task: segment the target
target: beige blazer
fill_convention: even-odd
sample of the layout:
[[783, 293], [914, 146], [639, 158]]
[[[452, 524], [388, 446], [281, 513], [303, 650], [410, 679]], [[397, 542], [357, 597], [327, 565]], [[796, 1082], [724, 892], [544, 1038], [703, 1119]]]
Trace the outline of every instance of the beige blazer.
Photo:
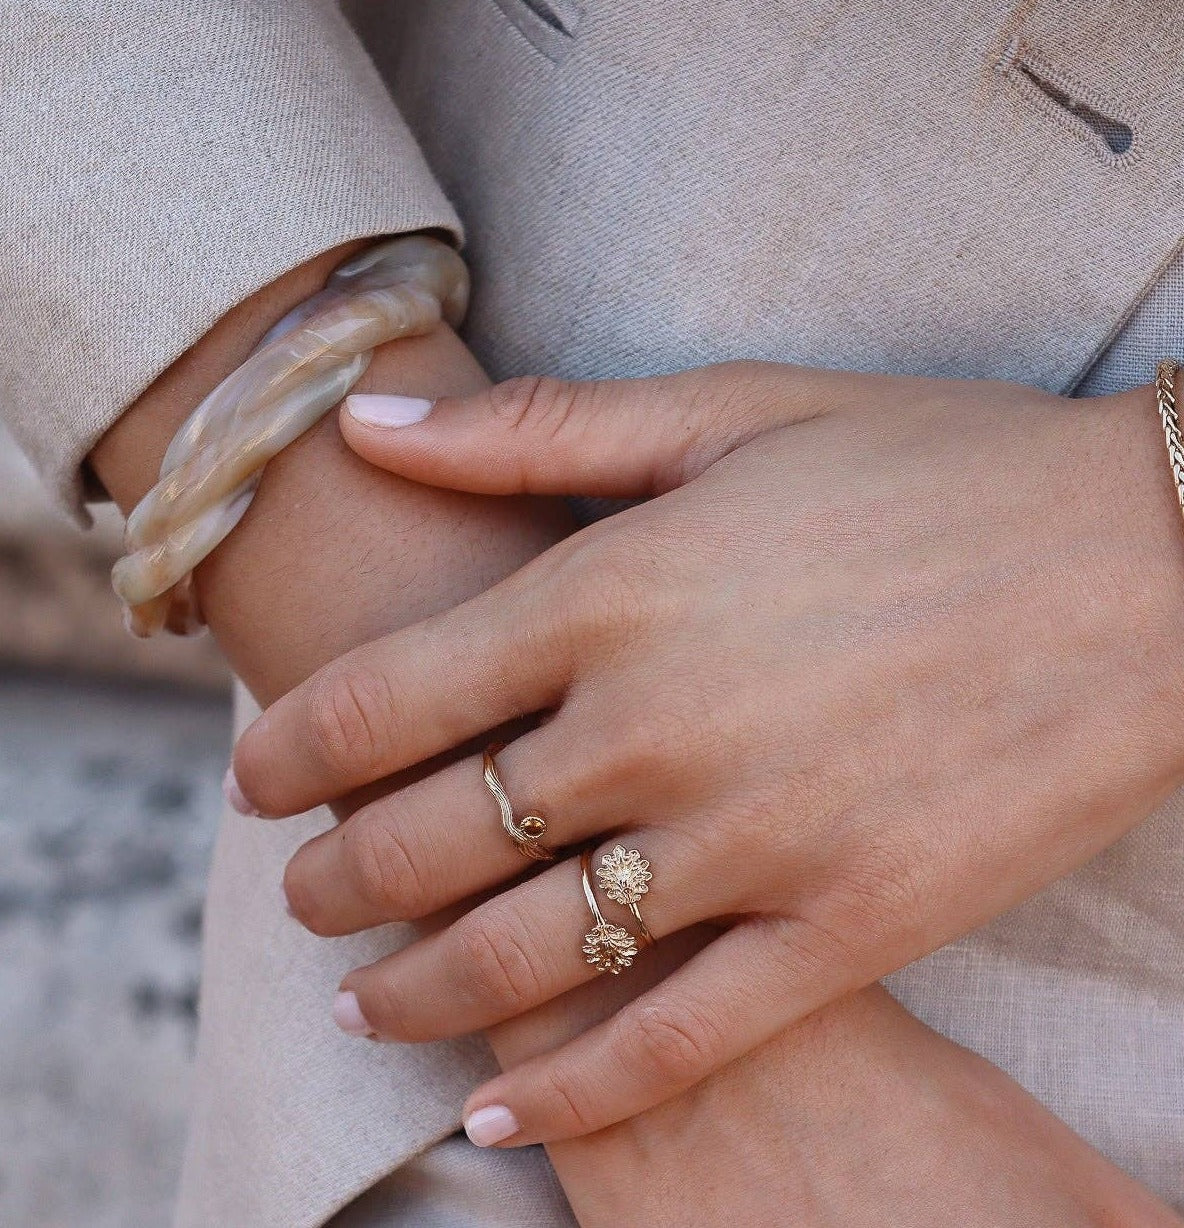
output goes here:
[[[15, 0], [1, 24], [0, 405], [66, 504], [79, 507], [85, 452], [135, 395], [232, 305], [286, 269], [345, 239], [429, 225], [465, 232], [476, 285], [467, 339], [493, 375], [540, 370], [573, 376], [646, 374], [743, 355], [861, 369], [1016, 379], [1058, 390], [1073, 389], [1180, 247], [1184, 226], [1184, 23], [1176, 0], [911, 0], [785, 4], [737, 0], [360, 0], [351, 7], [357, 35], [328, 0], [192, 0], [184, 6]], [[309, 937], [282, 915], [280, 865], [318, 818], [282, 825], [226, 819], [210, 884], [198, 1099], [178, 1222], [181, 1228], [311, 1228], [400, 1162], [455, 1128], [463, 1095], [489, 1064], [480, 1044], [394, 1049], [359, 1045], [335, 1034], [324, 1007], [338, 974], [406, 936], [396, 929], [330, 943]], [[1184, 835], [1176, 800], [1104, 858], [990, 929], [901, 974], [893, 986], [916, 1010], [1003, 1064], [1127, 1168], [1183, 1205]]]

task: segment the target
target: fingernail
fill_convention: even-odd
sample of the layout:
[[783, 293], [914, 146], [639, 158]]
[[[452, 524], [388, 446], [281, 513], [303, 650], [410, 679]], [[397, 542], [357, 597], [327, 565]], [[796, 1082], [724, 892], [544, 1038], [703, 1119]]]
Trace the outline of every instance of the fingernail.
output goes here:
[[433, 402], [427, 399], [394, 395], [364, 394], [352, 394], [345, 399], [346, 410], [356, 421], [368, 425], [389, 428], [408, 426], [423, 421], [432, 409]]
[[260, 811], [251, 804], [243, 793], [235, 777], [233, 766], [227, 768], [222, 784], [222, 792], [227, 802], [236, 812], [245, 817], [260, 817]]
[[489, 1147], [510, 1137], [518, 1132], [520, 1128], [518, 1121], [506, 1106], [494, 1105], [477, 1110], [464, 1119], [464, 1128], [470, 1141], [478, 1147]]
[[342, 991], [337, 993], [332, 1008], [332, 1017], [339, 1029], [352, 1036], [367, 1037], [375, 1035], [374, 1031], [362, 1013], [357, 996], [351, 991]]

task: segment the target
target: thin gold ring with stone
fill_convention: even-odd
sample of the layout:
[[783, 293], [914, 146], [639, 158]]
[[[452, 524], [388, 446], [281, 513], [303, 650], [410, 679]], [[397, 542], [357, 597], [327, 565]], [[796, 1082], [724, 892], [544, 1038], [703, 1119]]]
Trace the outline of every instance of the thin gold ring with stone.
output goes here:
[[547, 821], [538, 814], [528, 814], [520, 819], [516, 817], [512, 805], [496, 770], [495, 756], [504, 748], [504, 744], [494, 743], [486, 749], [483, 756], [483, 774], [485, 783], [498, 805], [503, 827], [523, 856], [534, 861], [551, 861], [555, 859], [555, 853], [540, 843], [547, 831]]
[[654, 940], [640, 913], [639, 906], [641, 898], [649, 891], [649, 883], [652, 878], [649, 861], [642, 858], [638, 850], [616, 845], [611, 851], [602, 855], [596, 875], [599, 886], [611, 900], [628, 908], [637, 923], [643, 940], [651, 945]]
[[582, 951], [588, 964], [598, 971], [618, 975], [621, 971], [630, 967], [639, 950], [637, 941], [631, 933], [623, 928], [607, 921], [599, 907], [591, 881], [591, 849], [584, 849], [580, 855], [580, 862], [583, 891], [596, 924], [586, 935]]

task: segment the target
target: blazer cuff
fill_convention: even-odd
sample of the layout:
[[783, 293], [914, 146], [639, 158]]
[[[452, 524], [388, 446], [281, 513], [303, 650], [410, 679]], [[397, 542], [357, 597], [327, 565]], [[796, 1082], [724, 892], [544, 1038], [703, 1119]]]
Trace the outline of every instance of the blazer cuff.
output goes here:
[[97, 440], [159, 374], [206, 333], [229, 309], [291, 269], [350, 239], [431, 228], [462, 238], [459, 223], [362, 47], [334, 5], [313, 0], [193, 0], [184, 7], [94, 4], [16, 5], [20, 15], [0, 28], [0, 62], [6, 66], [0, 111], [0, 146], [11, 151], [0, 186], [0, 412], [64, 509], [86, 525], [82, 464]]

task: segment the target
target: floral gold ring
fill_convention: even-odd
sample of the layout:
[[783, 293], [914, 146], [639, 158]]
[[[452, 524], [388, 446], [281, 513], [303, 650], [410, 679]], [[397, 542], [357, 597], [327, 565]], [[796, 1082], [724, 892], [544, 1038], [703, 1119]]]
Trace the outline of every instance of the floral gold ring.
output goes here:
[[628, 908], [636, 922], [643, 940], [648, 944], [653, 944], [654, 940], [640, 913], [639, 906], [641, 898], [649, 891], [649, 883], [652, 878], [649, 861], [642, 858], [638, 850], [616, 845], [611, 851], [602, 855], [596, 876], [599, 887], [611, 900]]
[[593, 888], [591, 874], [591, 849], [584, 849], [580, 855], [580, 861], [583, 891], [595, 922], [594, 928], [585, 935], [585, 942], [582, 951], [588, 964], [599, 972], [605, 972], [615, 975], [630, 967], [639, 950], [637, 941], [629, 931], [608, 921], [601, 911]]
[[504, 744], [496, 743], [490, 745], [483, 753], [483, 775], [485, 783], [498, 805], [503, 827], [522, 855], [528, 859], [538, 861], [553, 861], [556, 853], [540, 844], [547, 831], [546, 819], [536, 814], [528, 814], [520, 819], [516, 817], [513, 807], [496, 770], [495, 756], [504, 748]]

